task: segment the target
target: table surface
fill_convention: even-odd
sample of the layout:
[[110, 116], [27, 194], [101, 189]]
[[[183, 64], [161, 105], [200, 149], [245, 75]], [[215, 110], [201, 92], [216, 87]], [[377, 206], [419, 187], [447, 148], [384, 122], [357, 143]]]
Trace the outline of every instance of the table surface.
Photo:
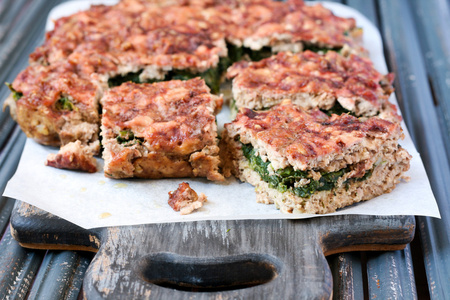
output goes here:
[[[395, 84], [396, 94], [406, 123], [422, 158], [443, 219], [417, 217], [416, 238], [404, 250], [388, 252], [355, 252], [331, 255], [328, 259], [333, 275], [333, 299], [444, 299], [450, 295], [450, 203], [450, 36], [450, 2], [446, 0], [423, 1], [419, 0], [345, 0], [340, 2], [355, 8], [371, 20], [380, 30], [383, 37], [385, 54], [390, 71], [396, 74]], [[49, 251], [24, 249], [10, 236], [9, 219], [15, 200], [3, 197], [0, 201], [0, 299], [79, 299], [82, 295], [82, 284], [84, 275], [94, 254], [80, 251]], [[46, 16], [51, 8], [64, 1], [56, 0], [0, 0], [0, 82], [11, 82], [27, 64], [27, 55], [42, 42]], [[26, 137], [10, 117], [8, 111], [0, 114], [0, 191], [3, 191], [8, 179], [14, 174]], [[0, 90], [0, 105], [10, 93], [5, 85]]]

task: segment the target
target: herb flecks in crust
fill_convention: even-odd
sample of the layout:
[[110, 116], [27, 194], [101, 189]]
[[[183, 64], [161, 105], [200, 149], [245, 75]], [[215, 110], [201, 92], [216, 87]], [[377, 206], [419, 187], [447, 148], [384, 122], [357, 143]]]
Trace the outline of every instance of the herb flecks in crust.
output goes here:
[[120, 130], [118, 135], [117, 135], [116, 139], [118, 143], [124, 145], [125, 147], [130, 146], [137, 144], [142, 144], [144, 140], [143, 138], [135, 137], [133, 132], [130, 130]]
[[62, 96], [56, 103], [55, 105], [57, 110], [64, 111], [71, 111], [76, 110], [78, 109], [70, 99], [70, 98], [66, 96]]
[[11, 86], [13, 85], [9, 83], [5, 83], [7, 87], [8, 87], [12, 94], [13, 99], [16, 101], [20, 99], [23, 95], [23, 93], [17, 91]]

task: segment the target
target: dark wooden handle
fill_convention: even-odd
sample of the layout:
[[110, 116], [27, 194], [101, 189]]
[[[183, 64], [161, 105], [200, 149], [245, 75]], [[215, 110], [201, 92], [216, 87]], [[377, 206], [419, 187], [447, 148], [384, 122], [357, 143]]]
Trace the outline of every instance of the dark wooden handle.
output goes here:
[[137, 298], [164, 299], [252, 299], [329, 299], [332, 292], [332, 276], [318, 239], [315, 228], [311, 226], [302, 226], [303, 222], [283, 220], [249, 220], [245, 221], [210, 221], [111, 228], [103, 241], [103, 245], [92, 262], [84, 280], [84, 292], [89, 299], [97, 299], [114, 295], [114, 298], [128, 298], [132, 295]]
[[268, 220], [208, 221], [105, 228], [88, 231], [22, 202], [15, 209], [11, 219], [12, 235], [24, 246], [35, 248], [62, 249], [80, 249], [98, 251], [87, 272], [84, 282], [84, 294], [89, 299], [105, 298], [124, 299], [134, 298], [148, 299], [329, 299], [332, 292], [332, 277], [325, 256], [337, 252], [361, 250], [395, 250], [404, 248], [414, 237], [415, 221], [414, 216], [368, 216], [348, 215], [300, 220]]

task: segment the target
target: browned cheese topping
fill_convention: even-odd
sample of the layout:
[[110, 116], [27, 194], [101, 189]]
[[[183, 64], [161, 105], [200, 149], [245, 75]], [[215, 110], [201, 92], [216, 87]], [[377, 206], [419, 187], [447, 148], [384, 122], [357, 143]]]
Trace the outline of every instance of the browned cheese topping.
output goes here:
[[[61, 97], [69, 96], [76, 101], [77, 105], [84, 107], [95, 107], [95, 103], [94, 99], [97, 93], [97, 87], [90, 81], [79, 76], [73, 66], [67, 63], [55, 64], [57, 65], [47, 66], [34, 65], [27, 68], [19, 74], [13, 84], [13, 88], [17, 91], [20, 91], [23, 95], [18, 101], [18, 105], [30, 106], [33, 110], [42, 106], [47, 107], [53, 107]], [[60, 114], [66, 112], [59, 110]]]
[[[83, 59], [92, 60], [92, 54], [96, 57], [108, 57], [103, 65], [98, 67], [98, 72], [114, 71], [114, 65], [125, 66], [140, 66], [147, 65], [168, 66], [178, 69], [192, 68], [205, 70], [216, 65], [220, 56], [226, 56], [225, 40], [239, 46], [243, 45], [257, 51], [265, 46], [275, 46], [281, 43], [293, 44], [301, 42], [332, 48], [355, 45], [354, 38], [348, 36], [358, 31], [354, 19], [337, 17], [320, 5], [309, 6], [298, 0], [283, 2], [268, 0], [238, 1], [176, 1], [168, 5], [162, 5], [156, 1], [122, 1], [115, 6], [92, 6], [89, 10], [56, 20], [54, 30], [48, 33], [44, 44], [31, 54], [31, 61], [46, 64], [68, 59], [84, 66]], [[82, 57], [71, 57], [73, 53], [82, 53]]]
[[[268, 152], [269, 156], [271, 151], [287, 159], [291, 165], [297, 166], [302, 170], [307, 169], [312, 161], [320, 161], [330, 154], [338, 155], [346, 150], [363, 143], [369, 143], [375, 139], [385, 140], [390, 139], [396, 140], [402, 136], [400, 125], [374, 117], [364, 122], [355, 117], [345, 114], [339, 116], [334, 114], [330, 117], [318, 110], [306, 112], [293, 105], [288, 100], [268, 111], [262, 111], [256, 112], [246, 108], [242, 108], [235, 121], [225, 125], [226, 129], [239, 133], [242, 144], [254, 141], [254, 146], [262, 145]], [[275, 163], [275, 159], [269, 157], [271, 161]]]
[[182, 6], [170, 6], [162, 8], [156, 5], [142, 1], [126, 1], [113, 6], [92, 6], [89, 10], [80, 12], [56, 21], [54, 30], [48, 33], [45, 43], [31, 54], [31, 60], [46, 64], [68, 59], [78, 65], [90, 65], [84, 61], [93, 62], [98, 59], [94, 71], [104, 74], [117, 72], [117, 68], [124, 66], [140, 68], [150, 65], [180, 69], [190, 68], [203, 71], [216, 65], [220, 56], [226, 56], [226, 49], [223, 40], [223, 35], [211, 28], [199, 10], [192, 7]]
[[[265, 46], [276, 46], [282, 42], [286, 42], [293, 44], [300, 42], [307, 44], [313, 44], [321, 47], [330, 48], [339, 48], [345, 45], [356, 46], [354, 40], [359, 38], [361, 32], [356, 29], [356, 23], [354, 19], [337, 17], [329, 10], [318, 4], [312, 6], [306, 5], [301, 1], [296, 0], [290, 1], [238, 1], [233, 8], [221, 4], [217, 8], [229, 22], [227, 30], [227, 36], [228, 40], [237, 45], [243, 45], [252, 49], [258, 50]], [[349, 35], [353, 35], [352, 39]]]
[[194, 210], [198, 209], [203, 206], [203, 203], [207, 201], [206, 195], [202, 193], [198, 194], [190, 187], [188, 183], [182, 182], [175, 191], [169, 193], [169, 197], [168, 204], [172, 207], [174, 211], [179, 211], [183, 215], [192, 213]]
[[267, 97], [281, 98], [303, 93], [314, 95], [325, 94], [340, 101], [343, 106], [355, 107], [347, 102], [357, 98], [362, 98], [378, 111], [388, 102], [389, 95], [393, 92], [393, 74], [383, 75], [376, 71], [370, 60], [354, 55], [345, 57], [332, 50], [323, 55], [308, 51], [300, 53], [283, 52], [258, 62], [238, 62], [228, 69], [228, 77], [233, 78], [233, 89], [238, 89], [244, 93], [251, 93], [257, 95], [267, 95]]
[[50, 66], [32, 65], [27, 68], [18, 75], [11, 87], [22, 95], [14, 101], [14, 111], [13, 115], [27, 135], [34, 138], [44, 144], [56, 146], [80, 139], [86, 143], [95, 142], [99, 125], [98, 102], [100, 92], [99, 87], [89, 80], [78, 75], [74, 66], [68, 63], [61, 62]]
[[222, 98], [209, 94], [209, 89], [200, 78], [185, 81], [176, 80], [152, 84], [142, 84], [126, 83], [107, 92], [102, 101], [104, 111], [103, 116], [104, 138], [116, 137], [121, 130], [131, 130], [135, 137], [144, 139], [147, 149], [168, 154], [186, 155], [202, 149], [206, 146], [216, 145], [216, 129], [214, 113], [222, 107]]

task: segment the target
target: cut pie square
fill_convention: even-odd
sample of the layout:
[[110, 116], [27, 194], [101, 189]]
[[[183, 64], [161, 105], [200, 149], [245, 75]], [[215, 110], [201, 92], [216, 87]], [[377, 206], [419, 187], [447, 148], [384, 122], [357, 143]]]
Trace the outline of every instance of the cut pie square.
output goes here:
[[396, 107], [387, 100], [393, 91], [392, 83], [393, 79], [393, 74], [382, 75], [374, 67], [371, 61], [365, 58], [354, 55], [344, 56], [334, 51], [329, 51], [324, 54], [307, 51], [300, 53], [283, 52], [258, 62], [238, 62], [228, 69], [227, 77], [233, 78], [232, 87], [232, 93], [236, 108], [245, 107], [258, 110], [271, 107], [279, 103], [284, 99], [291, 99], [293, 103], [305, 109], [319, 108], [329, 114], [347, 112], [359, 117], [379, 116], [385, 119], [396, 121], [402, 120], [397, 114]]
[[125, 83], [106, 92], [101, 101], [103, 108], [102, 127], [101, 125], [105, 176], [113, 178], [139, 177], [144, 178], [197, 177], [206, 177], [210, 180], [223, 180], [223, 176], [219, 172], [219, 151], [215, 115], [221, 108], [223, 101], [221, 97], [212, 94], [202, 79], [196, 78], [186, 81], [176, 80], [150, 84]]
[[256, 112], [246, 108], [241, 109], [234, 121], [225, 125], [225, 129], [221, 141], [223, 148], [221, 155], [225, 161], [224, 176], [234, 175], [242, 181], [246, 181], [255, 186], [258, 202], [269, 204], [273, 203], [284, 213], [328, 213], [357, 202], [370, 199], [393, 190], [409, 167], [411, 156], [398, 143], [398, 139], [404, 137], [399, 124], [375, 117], [363, 121], [347, 114], [328, 116], [319, 110], [307, 112], [287, 101], [283, 102], [267, 111]]

